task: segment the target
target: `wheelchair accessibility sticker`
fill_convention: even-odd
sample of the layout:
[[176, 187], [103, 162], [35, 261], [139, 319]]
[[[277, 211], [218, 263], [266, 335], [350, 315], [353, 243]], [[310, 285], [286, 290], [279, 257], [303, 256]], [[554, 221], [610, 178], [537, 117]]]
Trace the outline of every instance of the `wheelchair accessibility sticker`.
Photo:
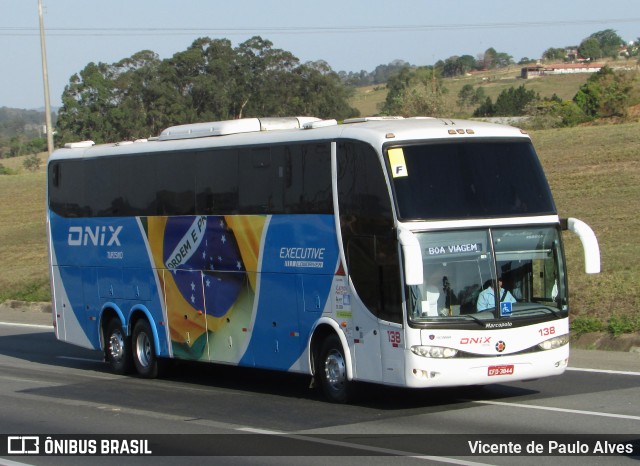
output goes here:
[[503, 316], [511, 316], [512, 312], [512, 303], [510, 302], [504, 302], [500, 304], [500, 315]]

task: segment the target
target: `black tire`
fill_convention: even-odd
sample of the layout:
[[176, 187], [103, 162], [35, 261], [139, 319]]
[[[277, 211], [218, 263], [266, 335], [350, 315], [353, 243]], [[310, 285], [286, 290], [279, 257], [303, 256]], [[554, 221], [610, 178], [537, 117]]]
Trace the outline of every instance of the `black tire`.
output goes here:
[[353, 394], [353, 383], [348, 380], [347, 377], [345, 353], [339, 338], [335, 333], [327, 337], [322, 344], [316, 366], [317, 370], [316, 377], [324, 395], [328, 400], [334, 403], [347, 403], [351, 398]]
[[150, 324], [146, 319], [141, 319], [136, 322], [132, 335], [132, 350], [133, 361], [136, 370], [139, 375], [144, 378], [156, 378], [159, 374], [159, 362], [155, 352], [154, 339]]
[[124, 375], [131, 373], [133, 370], [133, 365], [131, 349], [131, 338], [126, 335], [118, 318], [113, 318], [107, 323], [105, 338], [105, 358], [111, 367], [114, 373]]

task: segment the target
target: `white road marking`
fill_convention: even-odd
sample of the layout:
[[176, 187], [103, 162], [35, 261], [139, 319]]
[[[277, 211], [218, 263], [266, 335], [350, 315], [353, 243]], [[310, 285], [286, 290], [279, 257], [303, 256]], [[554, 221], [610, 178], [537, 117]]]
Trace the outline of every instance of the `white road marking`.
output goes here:
[[625, 375], [640, 376], [640, 372], [624, 371], [608, 370], [598, 369], [582, 368], [578, 368], [568, 367], [567, 370], [572, 371], [576, 371], [591, 372], [609, 374]]
[[235, 430], [245, 432], [267, 435], [279, 435], [288, 438], [305, 441], [361, 450], [373, 452], [380, 454], [387, 454], [395, 456], [410, 457], [416, 459], [452, 464], [468, 466], [492, 466], [489, 464], [439, 456], [416, 455], [416, 453], [399, 450], [371, 446], [354, 443], [326, 439], [304, 435], [290, 434], [283, 432], [247, 427], [235, 428]]
[[468, 400], [473, 403], [483, 404], [530, 409], [551, 411], [575, 414], [580, 414], [594, 416], [607, 417], [621, 419], [627, 419], [640, 421], [640, 416], [636, 416], [619, 414], [570, 409], [544, 406], [515, 403], [503, 402], [484, 400]]
[[5, 326], [21, 327], [32, 328], [36, 328], [53, 330], [53, 326], [51, 325], [32, 324], [22, 323], [0, 322], [0, 325]]

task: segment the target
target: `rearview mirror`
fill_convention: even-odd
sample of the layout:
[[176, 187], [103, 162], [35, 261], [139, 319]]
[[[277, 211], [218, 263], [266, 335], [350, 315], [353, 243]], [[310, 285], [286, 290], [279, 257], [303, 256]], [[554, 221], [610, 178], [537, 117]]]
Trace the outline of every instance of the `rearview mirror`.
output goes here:
[[418, 240], [414, 233], [407, 229], [400, 226], [399, 231], [399, 240], [403, 253], [403, 257], [405, 280], [405, 285], [422, 285], [424, 280], [421, 248]]

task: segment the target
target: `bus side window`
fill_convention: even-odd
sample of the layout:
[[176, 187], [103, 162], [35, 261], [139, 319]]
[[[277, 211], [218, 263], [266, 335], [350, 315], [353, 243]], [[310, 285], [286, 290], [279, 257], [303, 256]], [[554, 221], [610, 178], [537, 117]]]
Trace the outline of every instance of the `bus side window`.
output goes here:
[[156, 204], [157, 179], [156, 174], [156, 165], [150, 160], [153, 154], [144, 154], [132, 156], [122, 157], [119, 161], [118, 166], [119, 170], [118, 183], [124, 204], [123, 211], [118, 215], [147, 216], [156, 215], [157, 211]]
[[163, 187], [163, 190], [158, 190], [156, 194], [158, 205], [158, 215], [195, 215], [195, 196], [194, 192], [195, 178], [195, 165], [193, 162], [193, 152], [181, 153], [178, 152], [173, 154], [168, 154], [154, 163], [157, 167], [157, 185]]
[[225, 150], [206, 151], [198, 153], [196, 157], [196, 212], [200, 215], [217, 215], [238, 214], [239, 171], [237, 154], [235, 149], [223, 149]]
[[64, 217], [83, 217], [86, 213], [84, 194], [84, 166], [82, 160], [68, 160], [66, 161], [58, 161], [50, 165], [49, 199], [51, 210]]
[[277, 167], [277, 185], [283, 194], [282, 204], [284, 213], [308, 214], [312, 213], [321, 214], [333, 214], [333, 207], [331, 183], [331, 168], [330, 147], [329, 143], [314, 143], [312, 144], [295, 144], [272, 147], [272, 154]]

